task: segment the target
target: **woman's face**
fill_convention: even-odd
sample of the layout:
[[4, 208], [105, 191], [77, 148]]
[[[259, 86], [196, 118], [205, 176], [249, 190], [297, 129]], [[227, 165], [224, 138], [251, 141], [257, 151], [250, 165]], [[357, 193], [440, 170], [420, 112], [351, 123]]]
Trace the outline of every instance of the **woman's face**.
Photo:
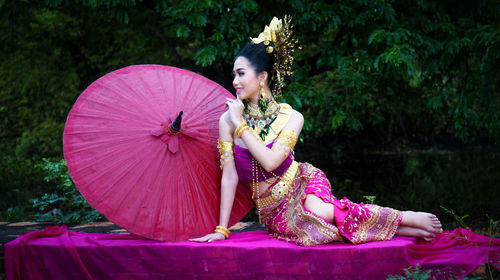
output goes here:
[[233, 85], [236, 90], [236, 94], [240, 100], [250, 99], [252, 102], [256, 103], [258, 99], [259, 95], [260, 85], [261, 80], [255, 72], [254, 66], [252, 66], [247, 58], [240, 56], [235, 60], [233, 70], [234, 79], [233, 80]]

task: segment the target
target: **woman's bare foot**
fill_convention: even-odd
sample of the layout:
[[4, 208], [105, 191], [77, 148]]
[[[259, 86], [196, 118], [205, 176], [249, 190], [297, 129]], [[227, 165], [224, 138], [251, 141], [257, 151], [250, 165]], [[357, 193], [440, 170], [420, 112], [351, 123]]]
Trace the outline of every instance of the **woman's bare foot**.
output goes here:
[[424, 230], [430, 233], [441, 233], [443, 230], [440, 222], [438, 218], [434, 215], [429, 213], [423, 212], [403, 211], [403, 218], [401, 224], [403, 226], [407, 226], [415, 228], [419, 228]]
[[414, 227], [406, 226], [400, 225], [402, 226], [399, 226], [396, 232], [396, 235], [403, 236], [409, 236], [422, 238], [424, 240], [428, 242], [433, 240], [435, 236], [435, 234], [426, 230]]

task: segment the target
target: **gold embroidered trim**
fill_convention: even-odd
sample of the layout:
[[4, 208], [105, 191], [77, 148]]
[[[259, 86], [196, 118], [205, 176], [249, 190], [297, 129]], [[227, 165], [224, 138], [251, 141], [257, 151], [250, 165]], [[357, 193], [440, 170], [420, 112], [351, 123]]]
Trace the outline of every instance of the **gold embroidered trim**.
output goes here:
[[220, 155], [220, 168], [222, 169], [225, 164], [231, 159], [234, 159], [233, 154], [233, 148], [234, 144], [233, 142], [221, 141], [219, 138], [218, 141], [218, 145], [217, 145]]
[[270, 194], [264, 198], [256, 199], [256, 203], [259, 208], [266, 207], [283, 198], [287, 195], [290, 189], [293, 182], [299, 166], [298, 162], [294, 161], [292, 163], [280, 180], [280, 182], [276, 183], [273, 187]]
[[[308, 164], [304, 164], [300, 166], [302, 171], [300, 177], [303, 179], [299, 181], [297, 190], [292, 190], [298, 192], [295, 196], [296, 198], [288, 201], [288, 207], [286, 213], [286, 228], [296, 236], [291, 238], [286, 235], [280, 238], [292, 241], [300, 245], [307, 246], [313, 246], [334, 241], [344, 241], [338, 229], [335, 225], [325, 222], [324, 219], [311, 212], [306, 212], [301, 202], [302, 200], [306, 198], [305, 188], [308, 187], [307, 181], [316, 178], [315, 171], [318, 169]], [[320, 233], [323, 235], [312, 237], [309, 233], [315, 231]], [[326, 179], [321, 176], [317, 179]]]
[[[365, 243], [369, 241], [376, 241], [387, 240], [391, 239], [394, 235], [397, 228], [399, 219], [402, 215], [399, 210], [395, 210], [390, 208], [383, 207], [376, 205], [365, 205], [371, 212], [369, 219], [363, 222], [358, 222], [357, 218], [352, 219], [356, 222], [359, 223], [358, 228], [353, 237], [352, 243], [355, 244]], [[372, 231], [371, 229], [377, 226], [377, 231]], [[384, 212], [383, 214], [385, 218], [382, 217], [382, 212]], [[391, 213], [387, 214], [388, 210]]]

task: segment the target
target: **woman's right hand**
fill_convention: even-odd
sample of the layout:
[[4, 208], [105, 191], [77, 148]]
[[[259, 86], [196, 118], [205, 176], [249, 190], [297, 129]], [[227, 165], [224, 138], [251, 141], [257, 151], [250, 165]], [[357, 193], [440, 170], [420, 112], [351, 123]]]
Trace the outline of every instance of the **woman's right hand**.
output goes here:
[[220, 240], [225, 240], [225, 236], [220, 233], [216, 232], [217, 233], [211, 233], [206, 235], [202, 237], [197, 238], [189, 239], [189, 241], [200, 242], [208, 242]]
[[228, 111], [230, 120], [233, 125], [233, 126], [237, 127], [243, 120], [242, 114], [244, 106], [242, 101], [238, 98], [234, 99], [230, 98], [226, 98], [226, 105], [228, 106], [229, 112]]

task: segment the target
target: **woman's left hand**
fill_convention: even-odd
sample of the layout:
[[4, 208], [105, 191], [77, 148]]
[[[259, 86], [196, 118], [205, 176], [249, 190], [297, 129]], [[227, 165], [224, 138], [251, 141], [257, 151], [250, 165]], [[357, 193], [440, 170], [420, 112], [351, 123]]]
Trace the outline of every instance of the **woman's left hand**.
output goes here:
[[231, 123], [236, 127], [243, 121], [242, 114], [244, 106], [242, 101], [239, 98], [235, 99], [227, 98], [226, 105], [228, 106], [230, 119]]
[[210, 233], [202, 237], [197, 238], [189, 239], [189, 241], [198, 242], [208, 242], [220, 240], [225, 240], [226, 238], [221, 233], [215, 232], [217, 233]]

